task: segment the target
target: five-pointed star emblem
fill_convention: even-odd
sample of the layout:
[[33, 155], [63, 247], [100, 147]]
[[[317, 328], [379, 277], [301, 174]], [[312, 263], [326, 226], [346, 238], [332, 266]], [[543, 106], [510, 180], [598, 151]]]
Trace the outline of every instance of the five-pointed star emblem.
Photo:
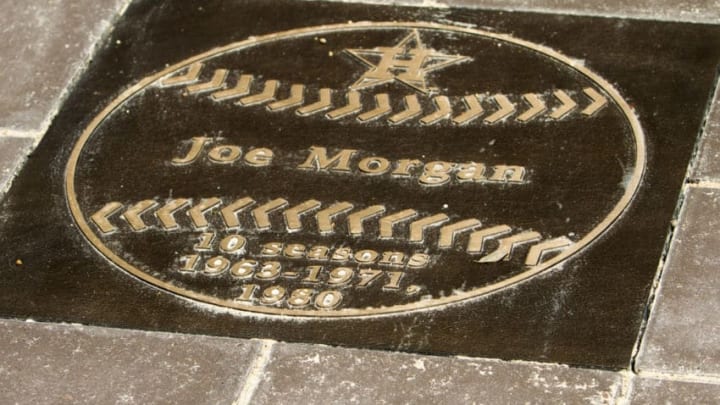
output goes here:
[[378, 47], [371, 49], [349, 49], [345, 51], [370, 68], [349, 88], [356, 90], [375, 86], [394, 81], [398, 81], [424, 93], [428, 93], [432, 90], [427, 85], [426, 77], [427, 73], [455, 64], [471, 60], [466, 56], [445, 54], [424, 46], [416, 29], [395, 45], [391, 47]]

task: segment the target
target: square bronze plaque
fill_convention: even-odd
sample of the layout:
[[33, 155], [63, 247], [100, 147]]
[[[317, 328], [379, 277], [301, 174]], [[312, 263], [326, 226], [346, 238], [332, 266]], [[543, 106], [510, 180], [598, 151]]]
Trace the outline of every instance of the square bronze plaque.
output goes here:
[[613, 369], [628, 366], [720, 59], [720, 29], [716, 26], [456, 9], [406, 8], [299, 1], [181, 2], [137, 1], [131, 5], [104, 43], [1, 205], [0, 315], [10, 317], [445, 354], [546, 361]]

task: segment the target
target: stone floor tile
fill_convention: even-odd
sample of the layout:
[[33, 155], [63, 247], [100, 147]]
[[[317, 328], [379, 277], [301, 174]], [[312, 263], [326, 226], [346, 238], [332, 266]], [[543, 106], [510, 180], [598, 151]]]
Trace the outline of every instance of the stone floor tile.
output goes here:
[[642, 404], [690, 404], [694, 405], [705, 404], [717, 404], [720, 397], [720, 385], [705, 383], [686, 382], [645, 378], [636, 378], [633, 383], [630, 403], [639, 405]]
[[[507, 10], [547, 12], [588, 15], [600, 15], [661, 20], [717, 23], [720, 18], [720, 0], [617, 0], [595, 1], [572, 0], [412, 0], [399, 0], [394, 3], [421, 6], [429, 6], [474, 7]], [[385, 4], [386, 0], [365, 0], [363, 2]]]
[[24, 160], [32, 145], [33, 139], [29, 138], [15, 137], [4, 137], [0, 136], [0, 198], [9, 186], [17, 170]]
[[[648, 297], [720, 58], [720, 26], [461, 9], [416, 8], [286, 0], [204, 1], [133, 1], [89, 65], [0, 207], [0, 314], [19, 318], [302, 342], [425, 353], [548, 362], [609, 369], [626, 369], [631, 359]], [[373, 50], [390, 46], [383, 60], [410, 57], [420, 81], [407, 87], [402, 63], [373, 79]], [[246, 156], [214, 158], [225, 147], [234, 152], [268, 145], [275, 156], [272, 164], [258, 165]], [[207, 156], [186, 167], [181, 154], [201, 134], [207, 134]], [[349, 173], [321, 161], [320, 150], [353, 156]], [[411, 176], [393, 176], [402, 157], [414, 160]], [[432, 187], [431, 172], [447, 172], [450, 167], [442, 187]], [[263, 246], [285, 244], [272, 263]], [[486, 174], [478, 163], [460, 171], [454, 162], [492, 163]], [[473, 33], [447, 20], [490, 27]], [[434, 49], [430, 63], [409, 49]], [[377, 152], [382, 168], [362, 169]], [[374, 94], [393, 101], [378, 111]], [[238, 209], [246, 197], [256, 202], [255, 209]], [[501, 168], [517, 160], [525, 166], [511, 172]], [[226, 307], [227, 311], [205, 311], [206, 303]], [[257, 266], [235, 265], [246, 259], [263, 261]], [[278, 43], [257, 39], [275, 32]], [[646, 164], [644, 144], [652, 147]], [[318, 105], [320, 93], [332, 96]], [[406, 21], [437, 22], [445, 27]], [[409, 110], [405, 100], [419, 101]]]
[[270, 404], [283, 402], [291, 398], [306, 404], [395, 404], [440, 403], [445, 404], [502, 403], [610, 403], [619, 395], [622, 385], [621, 374], [597, 370], [575, 369], [560, 365], [518, 362], [505, 362], [482, 359], [435, 357], [297, 344], [277, 344], [272, 347], [272, 353], [251, 403]]
[[696, 162], [692, 175], [694, 179], [716, 181], [720, 180], [720, 87], [716, 92], [707, 116]]
[[32, 323], [4, 320], [0, 322], [0, 391], [0, 403], [41, 404], [109, 404], [113, 403], [132, 404], [167, 403], [200, 404], [231, 403], [242, 388], [246, 373], [256, 354], [258, 342], [200, 336], [142, 332], [70, 325]]
[[86, 64], [93, 47], [119, 10], [127, 4], [129, 0], [77, 0], [69, 1], [53, 0], [38, 2], [22, 2], [1, 0], [0, 29], [3, 39], [0, 43], [0, 59], [3, 63], [2, 71], [4, 79], [0, 85], [0, 127], [21, 131], [44, 132], [72, 80]]
[[685, 204], [662, 277], [639, 356], [638, 369], [642, 371], [681, 373], [720, 374], [720, 289], [720, 257], [717, 253], [720, 248], [720, 234], [717, 230], [720, 225], [720, 190], [692, 187], [686, 197]]

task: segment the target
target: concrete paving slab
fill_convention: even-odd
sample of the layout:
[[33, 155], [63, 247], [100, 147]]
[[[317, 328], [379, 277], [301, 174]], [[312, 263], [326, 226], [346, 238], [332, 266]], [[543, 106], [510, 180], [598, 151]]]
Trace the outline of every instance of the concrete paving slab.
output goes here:
[[720, 256], [716, 255], [720, 247], [720, 235], [717, 231], [720, 223], [720, 190], [692, 186], [688, 192], [655, 300], [636, 366], [640, 372], [646, 371], [679, 374], [695, 374], [720, 375], [720, 294]]
[[176, 334], [153, 333], [71, 325], [31, 323], [3, 319], [0, 323], [0, 341], [0, 404], [109, 404], [113, 403], [132, 404], [167, 403], [200, 404], [231, 403], [242, 388], [246, 374], [259, 346], [259, 342]]
[[[623, 369], [628, 366], [669, 226], [720, 58], [720, 32], [717, 27], [519, 13], [397, 8], [353, 4], [249, 1], [232, 3], [137, 1], [118, 21], [110, 41], [97, 53], [0, 209], [12, 212], [0, 227], [1, 314], [13, 317], [295, 341], [442, 354], [455, 354]], [[372, 55], [375, 48], [406, 43], [411, 48], [427, 47], [461, 73], [439, 70], [408, 87], [404, 75], [381, 85], [357, 56]], [[438, 165], [420, 166], [397, 178], [389, 174], [391, 160], [409, 158], [429, 162], [477, 162], [506, 163], [527, 165], [534, 181], [495, 185], [479, 171], [454, 172], [451, 183], [431, 187], [418, 180]], [[349, 173], [303, 169], [309, 150], [360, 150]], [[238, 151], [266, 145], [276, 156], [271, 166], [255, 166], [222, 154], [220, 134]], [[186, 66], [198, 53], [269, 32], [278, 41], [201, 57], [202, 62]], [[213, 136], [205, 155], [190, 166], [181, 157], [195, 135]], [[494, 32], [512, 33], [512, 39], [447, 24], [444, 19], [486, 24]], [[306, 117], [323, 88], [332, 94], [326, 113]], [[443, 26], [351, 23], [372, 20], [435, 21]], [[228, 251], [223, 241], [235, 240], [236, 221], [248, 248]], [[376, 153], [391, 158], [375, 177], [367, 170]], [[272, 258], [283, 265], [247, 267], [238, 260]], [[583, 59], [596, 71], [574, 71], [573, 61], [553, 51]], [[260, 248], [273, 241], [295, 246], [281, 255]], [[292, 249], [320, 245], [319, 256], [296, 256]], [[321, 252], [343, 246], [354, 251], [333, 259]], [[281, 31], [332, 23], [337, 27], [313, 28], [305, 35]], [[393, 101], [382, 119], [374, 106], [382, 98]], [[358, 212], [330, 215], [345, 200]], [[357, 104], [349, 102], [365, 79], [371, 80]], [[644, 127], [652, 159], [645, 165], [645, 140], [635, 128]], [[241, 213], [237, 201], [256, 200], [257, 207]], [[399, 272], [415, 256], [423, 268]], [[395, 214], [408, 211], [419, 217], [403, 223]], [[299, 101], [290, 93], [305, 85], [307, 98]], [[226, 306], [229, 312], [208, 311], [202, 303]], [[108, 108], [106, 120], [98, 115], [114, 98], [121, 108]], [[443, 94], [429, 98], [427, 82]], [[254, 84], [243, 90], [242, 78], [251, 75]], [[19, 257], [26, 263], [22, 272], [14, 264]], [[468, 97], [487, 92], [492, 97]]]
[[[628, 392], [628, 374], [528, 362], [427, 356], [314, 346], [108, 329], [99, 327], [0, 321], [0, 403], [296, 403], [298, 398], [307, 403], [621, 403], [715, 403], [720, 394], [719, 376], [720, 343], [717, 293], [719, 260], [712, 256], [720, 241], [713, 233], [720, 200], [720, 189], [693, 187], [689, 195], [655, 305], [637, 367], [640, 372]], [[32, 145], [31, 138], [3, 137], [2, 134], [42, 133], [91, 54], [94, 44], [126, 1], [51, 1], [38, 5], [17, 5], [0, 0], [6, 12], [0, 19], [10, 40], [0, 46], [0, 59], [10, 61], [12, 77], [32, 77], [0, 86], [0, 105], [7, 113], [0, 121], [0, 197]], [[598, 3], [570, 0], [461, 0], [403, 0], [395, 3], [428, 6], [453, 6], [716, 23], [720, 22], [720, 1], [621, 0]], [[720, 180], [720, 98], [716, 93], [692, 179], [712, 182]], [[173, 329], [184, 321], [186, 330], [196, 330], [197, 319], [183, 313], [163, 314]], [[68, 295], [66, 302], [81, 302], [86, 309], [95, 298]], [[663, 374], [706, 382], [684, 382], [651, 377]], [[293, 332], [307, 337], [312, 327], [300, 325]], [[20, 274], [24, 265], [13, 260], [6, 263]], [[46, 290], [29, 302], [29, 308], [43, 301]], [[27, 233], [12, 233], [13, 237], [26, 243]], [[518, 343], [505, 340], [498, 344], [516, 348]], [[644, 118], [658, 115], [650, 110], [640, 115]], [[362, 323], [347, 328], [357, 334]], [[34, 275], [34, 279], [49, 279], [47, 274]], [[369, 3], [387, 4], [379, 0], [365, 0]], [[596, 345], [605, 340], [594, 335]], [[28, 251], [37, 252], [41, 242]], [[157, 328], [158, 319], [149, 322]]]
[[0, 29], [3, 39], [0, 43], [0, 59], [3, 65], [2, 71], [4, 79], [0, 85], [0, 127], [16, 131], [44, 132], [73, 80], [86, 65], [95, 44], [120, 10], [127, 4], [129, 0], [86, 0], [68, 1], [54, 0], [39, 2], [21, 2], [1, 0]]
[[499, 403], [612, 403], [622, 392], [623, 379], [620, 374], [597, 370], [577, 369], [559, 365], [460, 358], [446, 358], [296, 344], [278, 344], [273, 345], [265, 370], [258, 376], [262, 381], [252, 398], [252, 403], [263, 404], [282, 403], [293, 397], [300, 402], [310, 404], [376, 404], [459, 403], [466, 404]]
[[33, 143], [33, 139], [20, 137], [8, 137], [0, 136], [0, 199], [9, 187], [17, 171], [25, 159], [30, 150]]
[[701, 404], [716, 404], [720, 395], [720, 386], [715, 384], [705, 383], [676, 381], [668, 380], [645, 378], [636, 378], [633, 382], [630, 401], [631, 404], [690, 404], [694, 405]]

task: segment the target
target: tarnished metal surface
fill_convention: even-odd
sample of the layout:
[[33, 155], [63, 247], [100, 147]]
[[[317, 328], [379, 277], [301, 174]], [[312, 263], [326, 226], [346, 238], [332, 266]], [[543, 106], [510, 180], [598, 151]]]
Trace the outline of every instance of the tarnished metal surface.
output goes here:
[[[639, 122], [620, 93], [596, 73], [552, 49], [506, 35], [428, 23], [379, 23], [326, 25], [276, 33], [216, 48], [170, 67], [143, 80], [120, 95], [94, 119], [74, 146], [66, 173], [66, 196], [76, 222], [91, 244], [116, 265], [151, 283], [193, 299], [228, 307], [275, 314], [313, 316], [355, 316], [408, 311], [460, 301], [511, 286], [552, 268], [578, 253], [612, 225], [632, 201], [645, 168], [645, 139]], [[325, 87], [335, 94], [319, 109], [315, 96]], [[285, 63], [288, 48], [297, 50], [291, 64]]]
[[4, 199], [0, 227], [4, 248], [0, 253], [0, 312], [4, 316], [380, 348], [558, 362], [610, 368], [627, 366], [720, 56], [719, 30], [709, 26], [451, 9], [441, 10], [304, 2], [180, 3], [139, 1], [129, 8]]

